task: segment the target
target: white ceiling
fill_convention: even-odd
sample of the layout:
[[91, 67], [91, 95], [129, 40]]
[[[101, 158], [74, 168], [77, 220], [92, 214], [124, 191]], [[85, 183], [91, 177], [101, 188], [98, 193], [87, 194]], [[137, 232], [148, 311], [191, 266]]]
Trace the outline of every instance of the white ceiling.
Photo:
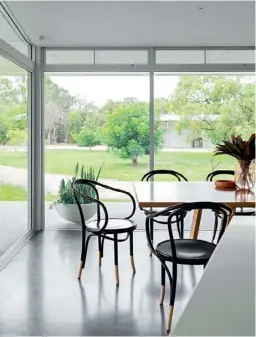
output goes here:
[[255, 45], [255, 1], [123, 1], [6, 1], [9, 7], [27, 35], [35, 45], [48, 46], [107, 46], [111, 47], [118, 46], [250, 46]]

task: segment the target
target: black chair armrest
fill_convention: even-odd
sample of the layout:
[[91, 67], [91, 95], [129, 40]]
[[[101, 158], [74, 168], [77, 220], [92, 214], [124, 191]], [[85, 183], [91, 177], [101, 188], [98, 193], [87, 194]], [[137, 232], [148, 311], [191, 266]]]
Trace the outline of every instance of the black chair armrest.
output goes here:
[[[101, 206], [104, 212], [104, 221], [103, 226], [97, 229], [94, 229], [94, 233], [104, 231], [108, 223], [108, 214], [106, 206], [99, 199], [99, 195], [97, 190], [94, 185], [91, 182], [84, 179], [78, 179], [74, 181], [73, 181], [71, 186], [73, 191], [76, 202], [78, 207], [82, 222], [82, 225], [89, 230], [89, 229], [85, 224], [85, 222], [83, 212], [78, 197], [79, 196], [92, 202], [97, 204], [97, 217], [98, 225], [99, 225], [101, 220], [100, 213], [100, 208]], [[85, 184], [90, 186], [94, 191], [96, 195], [96, 198], [86, 195], [82, 193], [76, 189], [76, 185], [85, 185]]]
[[[104, 184], [101, 183], [97, 181], [93, 181], [85, 179], [80, 179], [76, 180], [76, 183], [87, 184], [91, 186], [94, 185], [94, 186], [98, 186], [102, 188], [106, 189], [119, 193], [127, 195], [130, 199], [133, 205], [131, 213], [127, 216], [123, 218], [125, 219], [130, 219], [134, 214], [136, 210], [136, 203], [134, 198], [131, 193], [130, 193], [127, 191], [121, 189], [115, 188], [111, 186]], [[97, 196], [98, 198], [99, 199], [99, 193], [97, 190]], [[98, 200], [98, 202], [100, 201]]]

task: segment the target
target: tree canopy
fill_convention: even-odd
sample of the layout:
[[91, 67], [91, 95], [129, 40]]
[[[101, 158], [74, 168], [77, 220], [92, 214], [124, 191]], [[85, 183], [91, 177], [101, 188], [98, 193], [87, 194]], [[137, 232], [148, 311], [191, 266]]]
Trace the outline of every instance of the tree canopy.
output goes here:
[[[69, 91], [56, 84], [51, 76], [45, 75], [45, 139], [48, 144], [65, 143], [77, 143], [92, 146], [101, 142], [106, 145], [124, 158], [132, 158], [133, 162], [137, 163], [139, 156], [149, 153], [149, 103], [139, 101], [133, 97], [128, 97], [122, 100], [107, 100], [103, 106], [97, 106], [92, 102], [78, 96], [71, 95]], [[168, 97], [155, 97], [155, 115], [157, 120], [160, 115], [167, 114], [180, 114], [180, 121], [177, 125], [177, 129], [181, 132], [185, 129], [190, 131], [191, 140], [201, 137], [215, 143], [228, 138], [234, 134], [240, 134], [245, 138], [255, 131], [255, 84], [251, 77], [241, 76], [209, 75], [195, 75], [191, 76], [181, 76], [173, 93]], [[17, 76], [0, 76], [0, 144], [9, 144], [18, 145], [26, 142], [27, 126], [27, 76], [21, 75]], [[160, 149], [162, 145], [163, 134], [158, 121], [155, 125], [155, 147], [156, 151]]]
[[180, 78], [175, 91], [172, 97], [174, 112], [182, 117], [178, 127], [181, 132], [184, 129], [189, 129], [195, 138], [202, 136], [209, 139], [213, 144], [223, 139], [228, 139], [234, 134], [240, 134], [246, 138], [255, 131], [255, 85], [250, 78], [235, 76], [221, 76], [209, 75], [197, 76], [185, 76]]
[[[137, 165], [139, 156], [144, 155], [148, 155], [150, 152], [150, 141], [149, 118], [149, 107], [148, 103], [142, 102], [135, 100], [126, 101], [112, 112], [107, 113], [105, 126], [103, 132], [104, 136], [104, 140], [108, 147], [113, 150], [122, 158], [131, 158], [133, 164]], [[162, 146], [162, 139], [163, 131], [160, 130], [159, 123], [156, 121], [154, 131], [155, 151], [159, 150]]]
[[8, 144], [15, 145], [22, 144], [26, 142], [27, 116], [27, 91], [26, 76], [21, 76], [17, 77], [0, 77], [0, 144]]

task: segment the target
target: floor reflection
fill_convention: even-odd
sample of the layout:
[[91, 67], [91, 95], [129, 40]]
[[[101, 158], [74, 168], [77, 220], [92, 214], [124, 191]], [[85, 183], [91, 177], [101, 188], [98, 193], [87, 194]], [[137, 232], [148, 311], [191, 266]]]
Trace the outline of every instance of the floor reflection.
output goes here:
[[[136, 271], [134, 276], [130, 264], [129, 243], [121, 243], [119, 251], [119, 263], [120, 285], [116, 287], [114, 275], [113, 246], [112, 242], [105, 242], [104, 254], [101, 269], [98, 265], [97, 242], [92, 240], [81, 282], [77, 281], [77, 270], [80, 258], [81, 234], [78, 230], [50, 231], [37, 234], [19, 253], [5, 269], [0, 273], [0, 299], [1, 303], [0, 318], [0, 335], [35, 335], [70, 336], [128, 335], [132, 336], [143, 335], [155, 336], [165, 335], [165, 315], [168, 311], [169, 290], [167, 287], [165, 300], [163, 308], [159, 305], [160, 281], [160, 263], [155, 257], [150, 258], [144, 232], [136, 232], [134, 238], [134, 247]], [[173, 326], [179, 317], [202, 273], [202, 268], [184, 266], [179, 269], [179, 276]], [[167, 234], [163, 231], [159, 231], [156, 236], [156, 240], [163, 240]]]

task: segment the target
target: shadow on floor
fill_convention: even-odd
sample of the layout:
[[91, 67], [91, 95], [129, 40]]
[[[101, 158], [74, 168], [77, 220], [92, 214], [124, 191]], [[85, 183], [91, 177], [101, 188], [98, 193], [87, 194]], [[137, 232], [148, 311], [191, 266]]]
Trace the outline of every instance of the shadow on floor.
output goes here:
[[[0, 301], [1, 305], [0, 322], [0, 335], [13, 335], [28, 336], [33, 335], [72, 336], [101, 336], [125, 335], [135, 336], [142, 335], [151, 336], [156, 335], [160, 336], [165, 334], [165, 318], [168, 311], [168, 304], [169, 290], [167, 286], [164, 307], [159, 307], [160, 281], [160, 264], [154, 256], [151, 260], [148, 254], [145, 233], [141, 231], [137, 231], [134, 236], [134, 249], [136, 268], [136, 273], [133, 277], [129, 256], [129, 242], [119, 244], [119, 265], [120, 287], [115, 286], [112, 242], [106, 242], [102, 268], [98, 267], [97, 239], [92, 239], [90, 245], [87, 259], [81, 282], [77, 281], [77, 273], [80, 257], [81, 236], [80, 231], [63, 230], [41, 232], [34, 236], [1, 273], [0, 282]], [[173, 323], [174, 327], [194, 288], [203, 273], [203, 267], [179, 266], [179, 272], [177, 295]], [[166, 238], [166, 231], [157, 231], [155, 241]]]

